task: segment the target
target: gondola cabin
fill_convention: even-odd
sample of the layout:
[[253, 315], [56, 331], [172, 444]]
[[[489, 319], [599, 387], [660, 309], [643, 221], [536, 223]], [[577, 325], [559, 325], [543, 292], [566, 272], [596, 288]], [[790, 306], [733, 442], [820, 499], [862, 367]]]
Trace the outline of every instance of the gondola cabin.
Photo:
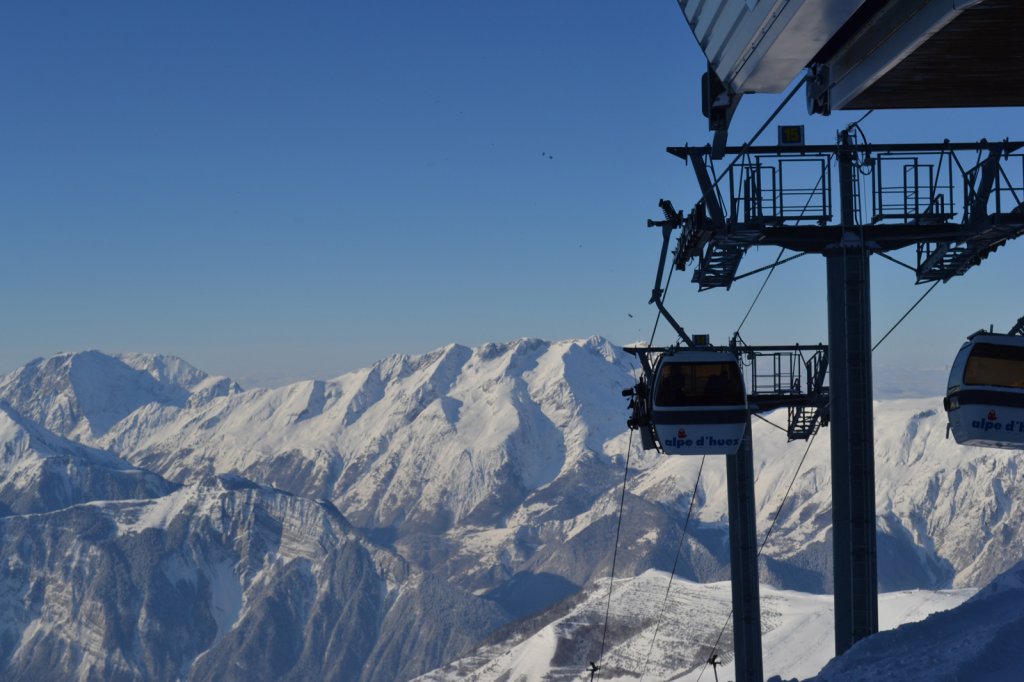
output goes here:
[[682, 349], [664, 352], [656, 366], [651, 394], [651, 424], [661, 448], [665, 453], [678, 455], [735, 454], [740, 447], [748, 419], [745, 384], [737, 357], [731, 351]]
[[1024, 448], [1024, 337], [982, 332], [978, 332], [970, 337], [960, 350], [952, 366], [944, 404], [949, 420], [949, 427], [957, 443], [964, 445], [1017, 449]]

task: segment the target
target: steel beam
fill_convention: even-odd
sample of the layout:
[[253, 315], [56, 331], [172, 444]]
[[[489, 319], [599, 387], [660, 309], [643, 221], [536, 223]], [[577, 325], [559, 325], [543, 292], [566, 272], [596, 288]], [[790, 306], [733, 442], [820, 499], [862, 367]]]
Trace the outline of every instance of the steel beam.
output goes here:
[[[849, 150], [860, 154], [869, 153], [921, 153], [951, 151], [978, 151], [998, 149], [1009, 155], [1024, 147], [1024, 141], [1012, 141], [992, 142], [982, 141], [977, 142], [908, 143], [852, 144], [845, 146]], [[763, 145], [751, 146], [747, 145], [726, 147], [724, 151], [728, 155], [780, 155], [793, 156], [827, 154], [838, 151], [835, 144], [817, 145], [808, 144], [800, 146]], [[710, 156], [712, 149], [711, 144], [700, 147], [685, 145], [681, 147], [667, 147], [666, 152], [688, 162], [697, 155]]]
[[857, 641], [878, 631], [872, 390], [869, 250], [852, 227], [854, 222], [854, 154], [846, 149], [838, 154], [843, 239], [826, 253], [828, 288], [828, 317], [830, 364], [833, 559], [835, 614], [835, 654], [840, 656]]
[[736, 682], [762, 682], [763, 678], [756, 527], [756, 517], [751, 420], [748, 412], [746, 431], [739, 450], [735, 455], [726, 457], [730, 548], [730, 566], [731, 574]]

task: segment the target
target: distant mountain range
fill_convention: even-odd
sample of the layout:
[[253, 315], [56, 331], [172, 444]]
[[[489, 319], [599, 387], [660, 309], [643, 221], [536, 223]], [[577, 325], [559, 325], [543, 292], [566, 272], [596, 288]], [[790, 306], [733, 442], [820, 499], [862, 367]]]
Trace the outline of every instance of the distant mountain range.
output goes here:
[[[601, 338], [553, 342], [530, 339], [471, 348], [454, 344], [420, 356], [395, 356], [332, 380], [302, 382], [275, 389], [244, 390], [228, 378], [209, 376], [174, 357], [89, 351], [36, 360], [0, 379], [0, 602], [8, 616], [0, 626], [0, 677], [68, 679], [408, 679], [460, 659], [464, 674], [477, 646], [512, 646], [590, 599], [610, 573], [624, 468], [629, 461], [616, 576], [659, 576], [673, 566], [682, 581], [708, 582], [728, 579], [728, 553], [723, 459], [709, 457], [696, 490], [695, 517], [682, 546], [678, 544], [701, 460], [642, 452], [625, 428], [626, 408], [620, 391], [634, 383], [632, 358]], [[876, 402], [880, 585], [887, 590], [978, 588], [1024, 559], [1023, 491], [1015, 452], [962, 448], [947, 439], [938, 398]], [[781, 589], [823, 594], [830, 590], [830, 486], [827, 429], [815, 439], [762, 558], [762, 581]], [[768, 528], [806, 447], [759, 420], [754, 426], [759, 528]], [[572, 648], [582, 661], [595, 647], [594, 625], [589, 619]], [[693, 668], [703, 651], [698, 649], [659, 662], [660, 670]]]

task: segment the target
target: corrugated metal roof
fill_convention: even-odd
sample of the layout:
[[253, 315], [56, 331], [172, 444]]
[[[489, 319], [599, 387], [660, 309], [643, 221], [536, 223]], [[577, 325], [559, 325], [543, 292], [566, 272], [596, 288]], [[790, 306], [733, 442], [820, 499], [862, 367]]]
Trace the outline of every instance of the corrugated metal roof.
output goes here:
[[[940, 3], [934, 0], [925, 5], [938, 5], [946, 11], [945, 20], [919, 44], [910, 43], [911, 38], [903, 38], [888, 27], [889, 42], [860, 44], [855, 40], [843, 51], [848, 63], [859, 52], [895, 56], [873, 74], [871, 68], [853, 71], [833, 90], [833, 108], [852, 109], [1024, 106], [1024, 3], [1020, 0], [985, 0], [961, 10], [952, 9], [948, 0]], [[927, 10], [923, 9], [915, 15], [920, 17]]]
[[864, 0], [677, 0], [684, 15], [709, 62], [727, 87], [736, 92], [780, 92], [790, 83], [860, 6]]

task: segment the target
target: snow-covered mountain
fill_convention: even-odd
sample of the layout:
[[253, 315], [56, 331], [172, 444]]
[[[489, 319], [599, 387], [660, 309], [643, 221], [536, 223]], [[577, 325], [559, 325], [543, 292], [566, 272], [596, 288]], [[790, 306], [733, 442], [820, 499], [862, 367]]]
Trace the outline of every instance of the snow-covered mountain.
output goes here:
[[[491, 344], [475, 349], [452, 345], [422, 356], [389, 358], [367, 369], [327, 381], [307, 381], [273, 390], [261, 389], [185, 399], [184, 392], [196, 382], [170, 382], [164, 390], [148, 390], [153, 399], [102, 429], [85, 429], [75, 420], [47, 422], [60, 433], [78, 437], [179, 483], [219, 473], [236, 473], [299, 495], [330, 499], [353, 523], [396, 547], [413, 562], [472, 591], [494, 592], [495, 598], [518, 610], [540, 608], [572, 592], [604, 568], [611, 551], [607, 541], [626, 448], [621, 390], [633, 383], [629, 358], [602, 339], [553, 343], [526, 339], [508, 344]], [[39, 419], [50, 414], [52, 403], [85, 405], [81, 388], [67, 381], [50, 381], [60, 398], [25, 400]], [[636, 498], [634, 524], [668, 528], [679, 525], [672, 512]], [[131, 373], [124, 393], [140, 397], [139, 377]], [[25, 385], [21, 377], [0, 384], [0, 398], [7, 396], [6, 385]], [[637, 568], [648, 565], [646, 553], [638, 550]], [[57, 366], [75, 366], [80, 360], [72, 355]], [[723, 563], [719, 556], [712, 568], [719, 571]], [[162, 399], [177, 390], [177, 400]]]
[[[626, 578], [673, 567], [683, 580], [705, 582], [728, 579], [728, 556], [724, 460], [708, 457], [697, 485], [700, 459], [644, 453], [625, 428], [626, 408], [620, 391], [634, 383], [633, 359], [601, 338], [553, 342], [530, 339], [471, 348], [454, 344], [420, 356], [397, 356], [331, 380], [313, 380], [273, 389], [243, 390], [226, 377], [211, 377], [176, 358], [147, 355], [108, 356], [94, 351], [40, 359], [0, 379], [1, 504], [0, 539], [7, 560], [11, 537], [52, 537], [65, 555], [103, 562], [107, 550], [134, 581], [109, 587], [126, 598], [86, 607], [88, 590], [72, 587], [38, 596], [16, 580], [11, 593], [33, 608], [0, 636], [0, 669], [27, 671], [44, 655], [64, 662], [69, 677], [90, 669], [135, 678], [226, 676], [236, 662], [263, 660], [279, 676], [311, 674], [347, 680], [337, 670], [316, 669], [307, 654], [256, 652], [254, 642], [281, 638], [272, 610], [297, 633], [291, 643], [336, 658], [341, 650], [321, 640], [328, 616], [309, 609], [350, 570], [369, 575], [369, 564], [351, 564], [352, 551], [374, 557], [381, 614], [402, 636], [377, 623], [362, 642], [343, 635], [366, 679], [406, 679], [468, 652], [492, 631], [520, 619], [576, 603], [610, 573], [625, 463], [629, 463], [615, 575]], [[947, 439], [938, 399], [876, 402], [880, 585], [885, 589], [979, 587], [1024, 558], [1022, 504], [1016, 452], [962, 448]], [[105, 630], [100, 647], [74, 649], [72, 632], [94, 608], [122, 623], [148, 623], [146, 574], [178, 575], [163, 562], [190, 542], [203, 546], [184, 561], [193, 586], [180, 597], [202, 599], [212, 622], [227, 565], [249, 603], [269, 610], [256, 620], [217, 624], [217, 636], [193, 638], [202, 627], [172, 620], [155, 627], [183, 632], [159, 664], [140, 638], [129, 646]], [[779, 588], [824, 594], [830, 587], [830, 483], [827, 429], [813, 442], [762, 558], [762, 580]], [[319, 551], [295, 556], [269, 544], [260, 561], [295, 568], [268, 593], [244, 576], [254, 572], [238, 549], [253, 541], [254, 526], [227, 517], [266, 518], [273, 528], [288, 524], [281, 517], [256, 511], [260, 506], [300, 508], [294, 529], [316, 518]], [[754, 422], [759, 529], [769, 527], [806, 448], [767, 423]], [[24, 473], [41, 460], [92, 473], [67, 475], [58, 483]], [[76, 548], [63, 530], [80, 522], [98, 529], [103, 541]], [[32, 563], [56, 557], [40, 549], [22, 561], [26, 568], [74, 586], [78, 573], [49, 573]], [[130, 515], [154, 519], [175, 510], [179, 521], [128, 532]], [[92, 483], [107, 474], [152, 484], [135, 490]], [[391, 604], [403, 585], [414, 585], [427, 602]], [[40, 637], [33, 639], [41, 614], [65, 609]], [[154, 557], [134, 545], [136, 536], [154, 537]], [[695, 490], [695, 515], [680, 546], [682, 526]], [[401, 657], [372, 653], [401, 641]], [[80, 494], [57, 496], [52, 491], [80, 482]], [[379, 568], [402, 565], [400, 580]], [[422, 621], [428, 609], [443, 623]], [[29, 505], [35, 499], [54, 499], [40, 508]], [[0, 581], [14, 575], [0, 564]], [[289, 590], [302, 587], [301, 605]], [[452, 623], [449, 610], [470, 626]]]
[[[397, 356], [331, 381], [308, 381], [273, 390], [235, 391], [185, 402], [151, 401], [94, 438], [94, 443], [175, 481], [231, 471], [300, 495], [330, 498], [353, 523], [395, 543], [411, 560], [472, 590], [492, 590], [515, 578], [532, 593], [538, 574], [570, 581], [552, 593], [558, 597], [606, 571], [609, 541], [628, 442], [620, 390], [633, 382], [631, 358], [601, 339], [552, 343], [526, 339], [472, 349], [454, 345], [417, 357]], [[947, 438], [938, 399], [878, 402], [876, 420], [880, 577], [883, 590], [981, 585], [1024, 557], [1024, 494], [1014, 452], [962, 448]], [[762, 566], [767, 580], [780, 587], [816, 592], [829, 591], [830, 478], [827, 429], [814, 442]], [[671, 567], [674, 543], [696, 479], [697, 459], [655, 457], [632, 443], [624, 538], [629, 572]], [[720, 458], [710, 458], [698, 490], [698, 522], [684, 550], [682, 576], [708, 581], [726, 577], [724, 467]], [[805, 444], [786, 444], [782, 433], [759, 420], [755, 425], [760, 528], [767, 528], [781, 500], [772, 493], [786, 488]]]
[[[946, 420], [939, 399], [910, 399], [875, 402], [876, 504], [878, 519], [879, 582], [883, 590], [982, 586], [1024, 558], [1024, 492], [1019, 464], [1020, 451], [962, 447], [946, 436]], [[824, 546], [831, 502], [828, 430], [823, 430], [814, 442], [767, 551], [773, 561], [806, 565], [815, 553], [807, 548]], [[784, 447], [780, 431], [755, 428], [756, 448], [766, 454], [758, 457], [759, 529], [767, 527], [781, 500], [780, 486], [787, 484], [795, 469], [791, 452], [804, 450], [798, 442]]]
[[213, 397], [238, 392], [241, 388], [225, 377], [211, 377], [176, 357], [142, 354], [107, 355], [95, 350], [77, 353], [63, 353], [47, 359], [39, 358], [0, 379], [0, 397], [21, 414], [64, 437], [91, 443], [117, 423], [140, 408], [152, 405], [184, 407], [193, 399], [200, 401]]

